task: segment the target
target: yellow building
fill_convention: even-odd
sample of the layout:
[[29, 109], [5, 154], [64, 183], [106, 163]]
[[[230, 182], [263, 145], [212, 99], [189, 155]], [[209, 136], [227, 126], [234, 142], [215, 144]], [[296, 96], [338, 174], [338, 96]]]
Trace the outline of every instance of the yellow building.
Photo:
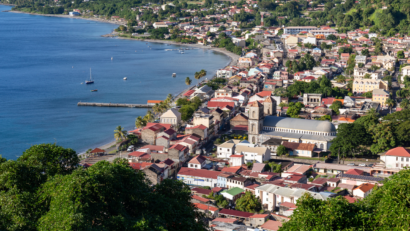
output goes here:
[[385, 106], [386, 104], [386, 100], [389, 99], [390, 96], [388, 91], [381, 89], [374, 89], [372, 93], [372, 101], [377, 102], [379, 102], [381, 106]]
[[389, 82], [378, 79], [378, 80], [369, 79], [365, 79], [355, 78], [353, 82], [353, 93], [363, 93], [367, 92], [372, 91], [375, 89], [381, 89], [388, 90], [388, 83]]

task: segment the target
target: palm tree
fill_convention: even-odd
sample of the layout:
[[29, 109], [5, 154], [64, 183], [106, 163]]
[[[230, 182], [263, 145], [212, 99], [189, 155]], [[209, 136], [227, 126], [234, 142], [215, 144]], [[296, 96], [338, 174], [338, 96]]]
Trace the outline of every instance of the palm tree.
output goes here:
[[199, 72], [195, 72], [194, 77], [197, 81], [197, 85], [198, 84], [200, 77], [201, 79], [201, 74]]
[[155, 114], [159, 114], [161, 111], [160, 104], [156, 103], [152, 108], [152, 110]]
[[192, 81], [191, 80], [189, 77], [186, 77], [185, 81], [186, 85], [190, 85]]
[[203, 69], [199, 72], [201, 77], [207, 76], [205, 75], [207, 74], [206, 70]]
[[173, 99], [174, 99], [172, 94], [168, 94], [166, 100], [165, 99], [166, 103], [171, 103]]
[[407, 99], [403, 99], [400, 104], [400, 107], [403, 109], [408, 109], [408, 108], [410, 104], [409, 100]]
[[388, 106], [390, 111], [390, 114], [393, 106], [394, 108], [395, 102], [393, 99], [387, 99], [386, 102], [386, 106]]
[[346, 80], [345, 76], [341, 75], [340, 74], [337, 78], [337, 82], [340, 83], [344, 83]]
[[147, 110], [146, 116], [145, 114], [144, 118], [147, 122], [151, 122], [154, 121], [155, 118], [151, 110], [149, 110], [148, 112]]
[[141, 128], [146, 126], [147, 122], [145, 119], [140, 116], [136, 119], [135, 125], [137, 128]]
[[116, 130], [114, 130], [114, 136], [117, 141], [121, 140], [119, 141], [121, 141], [125, 139], [127, 135], [127, 131], [122, 128], [121, 126], [117, 126]]

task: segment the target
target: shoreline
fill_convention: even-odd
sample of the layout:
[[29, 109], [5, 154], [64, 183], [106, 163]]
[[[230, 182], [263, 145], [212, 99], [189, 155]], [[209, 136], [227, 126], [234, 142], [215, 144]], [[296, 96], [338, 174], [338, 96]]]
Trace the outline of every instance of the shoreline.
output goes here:
[[[119, 37], [120, 36], [113, 36], [119, 39], [124, 39], [145, 42], [160, 43], [181, 46], [191, 47], [210, 50], [220, 53], [230, 58], [228, 65], [224, 65], [221, 69], [231, 66], [235, 65], [237, 63], [240, 56], [233, 53], [229, 51], [224, 48], [219, 48], [201, 45], [199, 44], [185, 44], [167, 40], [140, 39]], [[9, 10], [5, 12], [25, 14], [41, 16], [50, 17], [54, 17], [74, 19], [80, 19], [98, 22], [103, 23], [107, 23], [120, 25], [124, 25], [124, 23], [102, 19], [96, 18], [72, 17], [74, 16], [64, 15], [47, 14], [31, 13], [19, 11]], [[107, 150], [112, 149], [111, 147], [116, 144], [116, 139], [112, 139], [114, 140], [96, 147], [107, 151], [107, 153], [113, 150]], [[195, 83], [194, 85], [187, 88], [174, 96], [174, 101], [183, 96], [184, 93], [196, 87]], [[89, 148], [85, 148], [84, 151], [79, 152], [77, 155], [80, 156], [84, 155]], [[203, 80], [197, 84], [202, 84], [205, 80]], [[85, 158], [84, 163], [87, 162]], [[0, 5], [6, 5], [5, 3]], [[13, 5], [7, 5], [10, 6], [15, 6]], [[100, 36], [104, 37], [103, 35]]]
[[85, 20], [98, 22], [105, 23], [120, 25], [125, 25], [125, 23], [103, 19], [97, 18], [89, 18], [78, 16], [73, 16], [58, 14], [48, 14], [32, 13], [20, 11], [10, 10], [9, 10], [5, 12], [8, 12], [13, 13], [26, 14], [39, 16], [50, 17], [66, 18], [73, 19], [81, 19]]

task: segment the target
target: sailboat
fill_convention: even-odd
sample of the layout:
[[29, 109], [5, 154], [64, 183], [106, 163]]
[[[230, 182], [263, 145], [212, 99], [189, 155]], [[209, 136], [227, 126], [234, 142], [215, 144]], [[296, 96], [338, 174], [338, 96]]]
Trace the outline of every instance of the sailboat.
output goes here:
[[91, 69], [90, 67], [90, 80], [86, 80], [85, 83], [86, 84], [92, 84], [95, 82], [92, 80]]

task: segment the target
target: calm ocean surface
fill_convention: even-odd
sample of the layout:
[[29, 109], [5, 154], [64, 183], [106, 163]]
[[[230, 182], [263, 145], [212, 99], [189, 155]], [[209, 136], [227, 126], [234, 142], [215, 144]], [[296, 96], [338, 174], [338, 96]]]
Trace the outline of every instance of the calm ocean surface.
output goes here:
[[[118, 124], [129, 130], [134, 128], [135, 118], [146, 113], [146, 109], [90, 107], [77, 107], [77, 102], [146, 103], [148, 99], [163, 100], [168, 93], [177, 94], [187, 87], [183, 81], [189, 75], [195, 84], [194, 72], [204, 69], [208, 71], [208, 77], [213, 76], [217, 70], [229, 63], [230, 59], [224, 55], [211, 51], [199, 49], [193, 50], [186, 50], [184, 55], [174, 51], [165, 51], [180, 47], [161, 44], [99, 37], [112, 31], [117, 25], [106, 24], [84, 20], [37, 16], [22, 14], [0, 12], [0, 154], [7, 159], [16, 159], [25, 150], [34, 144], [55, 142], [60, 145], [72, 148], [79, 153], [91, 148], [113, 141], [113, 131]], [[88, 85], [80, 84], [88, 79], [90, 67], [96, 84]], [[12, 9], [7, 6], [0, 6], [0, 11]], [[176, 78], [170, 77], [173, 72], [178, 73]], [[89, 92], [93, 89], [98, 89], [98, 92]], [[123, 77], [129, 77], [126, 82]]]

